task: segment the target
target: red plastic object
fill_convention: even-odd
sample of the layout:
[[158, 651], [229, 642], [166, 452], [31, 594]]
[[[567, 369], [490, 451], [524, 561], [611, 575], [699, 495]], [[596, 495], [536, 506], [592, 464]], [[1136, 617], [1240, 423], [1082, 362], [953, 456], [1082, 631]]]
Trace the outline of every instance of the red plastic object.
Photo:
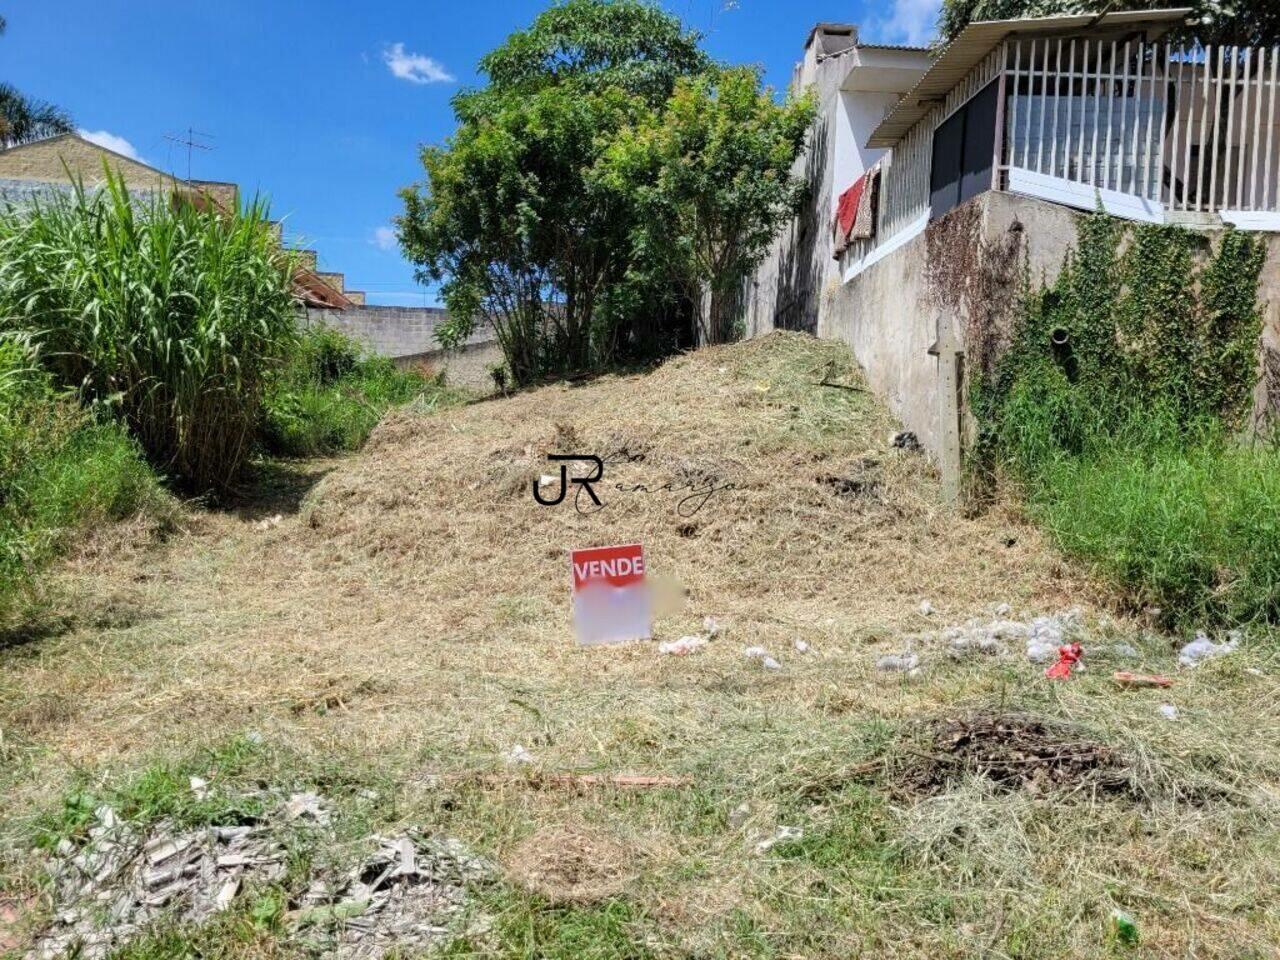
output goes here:
[[1059, 648], [1059, 660], [1045, 671], [1045, 676], [1050, 679], [1059, 680], [1069, 679], [1071, 675], [1071, 668], [1082, 658], [1083, 650], [1079, 643], [1065, 644]]

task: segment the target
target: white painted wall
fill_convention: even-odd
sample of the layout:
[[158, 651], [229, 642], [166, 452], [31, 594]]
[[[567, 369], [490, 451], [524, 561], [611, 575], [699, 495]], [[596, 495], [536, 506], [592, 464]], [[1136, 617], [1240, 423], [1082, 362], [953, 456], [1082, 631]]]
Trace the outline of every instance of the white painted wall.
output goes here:
[[831, 215], [837, 209], [839, 196], [883, 156], [889, 151], [881, 148], [874, 149], [864, 146], [870, 135], [900, 98], [900, 94], [888, 92], [856, 91], [841, 90], [836, 103], [835, 129], [833, 138], [834, 154], [832, 161], [833, 179], [833, 195], [831, 199]]

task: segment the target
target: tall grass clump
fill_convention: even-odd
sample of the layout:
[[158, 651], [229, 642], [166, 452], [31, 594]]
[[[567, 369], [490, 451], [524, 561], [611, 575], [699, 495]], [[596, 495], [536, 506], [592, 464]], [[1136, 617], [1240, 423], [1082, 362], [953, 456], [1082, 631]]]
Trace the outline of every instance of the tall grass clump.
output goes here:
[[295, 308], [291, 292], [291, 263], [273, 237], [265, 204], [257, 200], [235, 211], [175, 198], [131, 196], [120, 177], [109, 173], [104, 188], [90, 190], [78, 185], [68, 194], [29, 207], [0, 210], [0, 329], [21, 330], [31, 337], [57, 384], [75, 389], [87, 404], [110, 411], [127, 425], [158, 470], [202, 491], [228, 488], [251, 451], [268, 375], [284, 358], [293, 335]]
[[0, 335], [0, 630], [6, 628], [41, 567], [88, 528], [100, 523], [123, 519], [163, 502], [159, 486], [136, 444], [118, 423], [100, 420], [80, 406], [73, 395], [55, 389], [49, 375], [39, 367], [26, 341], [11, 335]]
[[462, 395], [415, 371], [398, 369], [388, 358], [370, 356], [341, 332], [319, 326], [301, 332], [286, 364], [268, 387], [261, 436], [268, 452], [284, 456], [318, 456], [359, 449], [388, 409], [410, 403], [431, 407], [459, 402]]
[[1171, 626], [1229, 625], [1280, 620], [1280, 453], [1272, 446], [1244, 443], [1240, 434], [1251, 402], [1261, 321], [1256, 295], [1263, 254], [1260, 242], [1229, 230], [1213, 251], [1200, 250], [1205, 240], [1177, 227], [1139, 226], [1127, 229], [1100, 213], [1083, 220], [1076, 248], [1053, 286], [1024, 293], [1012, 341], [990, 377], [973, 382], [971, 400], [979, 423], [978, 466], [1018, 483], [1033, 513], [1063, 549], [1120, 589], [1136, 607], [1158, 608]]

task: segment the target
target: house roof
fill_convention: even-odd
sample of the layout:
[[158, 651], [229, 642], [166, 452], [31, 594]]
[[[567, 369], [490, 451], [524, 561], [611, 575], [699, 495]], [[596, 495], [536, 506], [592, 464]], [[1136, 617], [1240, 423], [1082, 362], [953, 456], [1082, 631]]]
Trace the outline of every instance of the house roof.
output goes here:
[[1010, 35], [1054, 35], [1101, 27], [1129, 29], [1147, 28], [1149, 32], [1162, 34], [1188, 18], [1193, 12], [1189, 7], [1176, 9], [1123, 11], [1100, 14], [1091, 13], [970, 23], [944, 48], [925, 74], [884, 119], [871, 135], [866, 146], [873, 148], [893, 147], [942, 98], [998, 45]]
[[293, 291], [307, 306], [342, 310], [354, 305], [352, 300], [327, 283], [315, 272], [299, 266], [293, 276]]
[[128, 156], [85, 137], [77, 132], [67, 132], [7, 146], [0, 146], [0, 154], [16, 153], [32, 148], [45, 147], [52, 143], [65, 140], [76, 140], [104, 153], [143, 168], [162, 179], [171, 181], [179, 185], [185, 182], [190, 186], [229, 187], [238, 186], [234, 182], [214, 180], [197, 180], [184, 181], [173, 174], [165, 171], [135, 156]]

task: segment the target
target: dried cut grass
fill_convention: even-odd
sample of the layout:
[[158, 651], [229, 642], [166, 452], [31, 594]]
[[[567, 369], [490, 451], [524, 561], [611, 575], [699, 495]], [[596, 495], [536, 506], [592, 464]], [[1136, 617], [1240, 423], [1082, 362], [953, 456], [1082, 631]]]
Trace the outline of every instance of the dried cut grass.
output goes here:
[[[876, 672], [877, 656], [1008, 602], [1020, 618], [1082, 605], [1089, 633], [1110, 632], [1142, 647], [1135, 671], [1173, 670], [1168, 642], [1135, 638], [1132, 624], [1108, 621], [1090, 601], [1100, 597], [1011, 511], [959, 518], [942, 506], [927, 458], [890, 447], [895, 422], [871, 394], [818, 386], [830, 366], [838, 383], [864, 384], [845, 346], [787, 333], [679, 357], [651, 374], [602, 378], [424, 416], [398, 412], [378, 427], [363, 453], [334, 465], [297, 510], [297, 488], [266, 509], [202, 515], [148, 554], [85, 558], [67, 571], [63, 585], [137, 614], [105, 624], [76, 619], [64, 633], [0, 654], [0, 722], [5, 810], [0, 833], [58, 792], [75, 766], [119, 770], [248, 730], [339, 770], [373, 766], [402, 789], [395, 817], [439, 827], [513, 864], [530, 833], [589, 823], [592, 842], [623, 843], [604, 858], [624, 870], [592, 881], [655, 919], [665, 956], [1098, 956], [1111, 905], [1136, 913], [1156, 954], [1228, 957], [1228, 946], [1280, 939], [1275, 819], [1280, 659], [1258, 645], [1179, 677], [1173, 692], [1118, 691], [1103, 668], [1054, 686], [1020, 656], [955, 662], [928, 648], [919, 680]], [[1153, 797], [997, 788], [963, 767], [933, 797], [894, 797], [882, 756], [917, 719], [958, 713], [958, 705], [1055, 718], [1114, 748]], [[686, 609], [656, 622], [656, 641], [694, 632], [713, 614], [725, 631], [690, 657], [659, 657], [655, 643], [583, 650], [573, 645], [567, 550], [632, 540], [644, 542], [651, 570], [684, 586]], [[552, 453], [625, 451], [607, 467], [600, 512], [536, 506], [530, 489]], [[1193, 807], [1178, 800], [1180, 787], [1209, 772], [1236, 792]], [[732, 484], [688, 516], [676, 508], [690, 481], [712, 475]], [[783, 825], [803, 826], [805, 838], [758, 856], [753, 844]], [[669, 776], [682, 786], [622, 791], [606, 781], [617, 775]], [[530, 871], [573, 873], [577, 846], [538, 868], [529, 842]], [[741, 652], [762, 645], [783, 663], [771, 672]], [[549, 788], [571, 773], [603, 778], [588, 789]], [[1175, 698], [1184, 719], [1172, 724], [1156, 711], [1161, 697]], [[515, 743], [526, 747], [531, 763], [505, 762]], [[284, 522], [263, 531], [257, 521], [280, 512]], [[730, 814], [745, 802], [751, 812], [740, 826]], [[683, 478], [682, 495], [656, 489]]]
[[516, 847], [506, 862], [507, 874], [525, 889], [542, 897], [552, 904], [593, 904], [619, 896], [637, 873], [636, 852], [599, 830], [580, 825], [556, 825], [539, 829]]
[[[642, 728], [690, 727], [708, 695], [751, 710], [765, 703], [849, 703], [831, 712], [895, 715], [905, 709], [898, 691], [831, 687], [830, 666], [794, 658], [791, 642], [800, 637], [822, 652], [893, 649], [897, 635], [927, 627], [918, 605], [926, 596], [949, 623], [981, 614], [997, 601], [1045, 611], [1079, 602], [1088, 587], [1044, 547], [1035, 529], [1000, 511], [960, 520], [939, 504], [934, 472], [926, 457], [890, 447], [896, 422], [870, 393], [824, 388], [819, 381], [864, 384], [846, 346], [781, 332], [760, 340], [687, 354], [646, 375], [610, 376], [584, 385], [556, 386], [427, 416], [395, 412], [375, 431], [363, 453], [336, 466], [307, 494], [296, 518], [284, 500], [269, 507], [287, 518], [272, 530], [257, 530], [258, 511], [198, 515], [167, 543], [144, 555], [89, 559], [72, 569], [75, 585], [104, 599], [119, 595], [147, 614], [112, 631], [108, 643], [59, 642], [66, 655], [13, 662], [0, 693], [0, 711], [47, 717], [32, 701], [51, 688], [77, 706], [64, 724], [41, 724], [40, 739], [71, 762], [126, 754], [150, 743], [208, 741], [251, 725], [328, 748], [400, 751], [420, 740], [454, 764], [529, 743], [554, 726], [557, 747], [540, 755], [570, 768], [606, 762], [609, 772], [656, 772]], [[692, 658], [661, 658], [647, 645], [586, 653], [574, 647], [568, 599], [568, 551], [575, 547], [643, 541], [650, 571], [680, 584], [688, 599], [684, 613], [657, 622], [655, 640], [695, 631], [708, 613], [726, 625], [726, 635]], [[597, 513], [535, 504], [530, 485], [550, 467], [546, 454], [567, 451], [610, 456]], [[764, 682], [742, 672], [740, 650], [768, 646], [794, 673]]]

